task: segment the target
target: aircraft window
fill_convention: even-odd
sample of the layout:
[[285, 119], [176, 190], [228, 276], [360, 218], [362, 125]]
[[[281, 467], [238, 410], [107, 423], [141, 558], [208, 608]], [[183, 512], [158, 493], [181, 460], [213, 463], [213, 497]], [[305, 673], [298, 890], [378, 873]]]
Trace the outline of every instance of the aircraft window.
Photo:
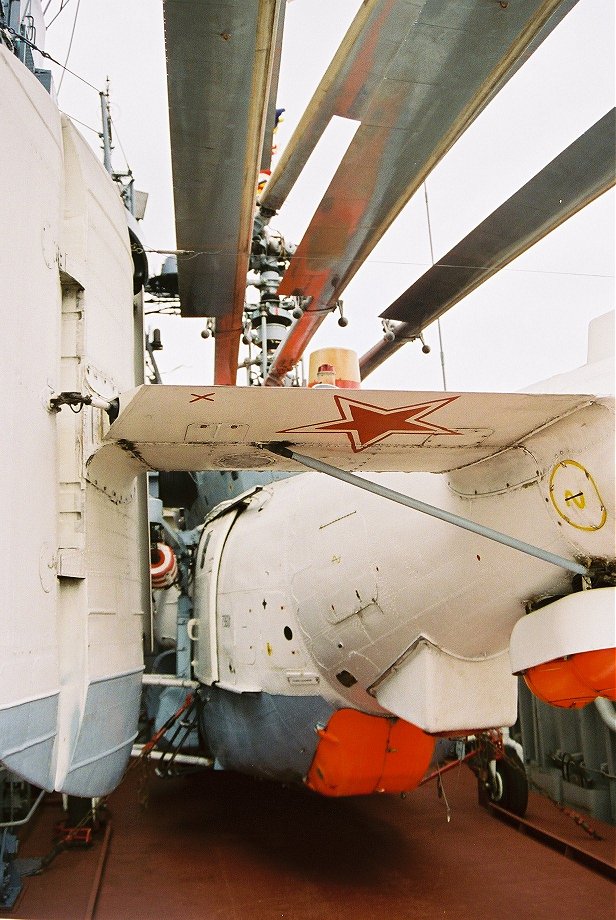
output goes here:
[[212, 531], [208, 532], [204, 543], [203, 548], [201, 555], [199, 568], [202, 569], [204, 568], [205, 560], [206, 555], [211, 536], [211, 532]]
[[290, 627], [289, 626], [285, 626], [283, 632], [286, 639], [290, 641], [293, 637], [293, 633]]
[[348, 688], [354, 685], [358, 681], [349, 671], [343, 670], [336, 675], [336, 676], [340, 683], [344, 686]]

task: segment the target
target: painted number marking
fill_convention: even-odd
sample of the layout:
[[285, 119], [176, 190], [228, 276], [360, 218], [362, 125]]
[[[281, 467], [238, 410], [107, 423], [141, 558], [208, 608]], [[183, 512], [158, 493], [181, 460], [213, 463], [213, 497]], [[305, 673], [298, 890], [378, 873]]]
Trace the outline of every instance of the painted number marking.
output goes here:
[[607, 519], [607, 511], [594, 479], [588, 470], [575, 460], [569, 459], [559, 462], [553, 469], [550, 477], [549, 492], [551, 501], [558, 515], [567, 523], [576, 529], [588, 532], [597, 531], [603, 527]]

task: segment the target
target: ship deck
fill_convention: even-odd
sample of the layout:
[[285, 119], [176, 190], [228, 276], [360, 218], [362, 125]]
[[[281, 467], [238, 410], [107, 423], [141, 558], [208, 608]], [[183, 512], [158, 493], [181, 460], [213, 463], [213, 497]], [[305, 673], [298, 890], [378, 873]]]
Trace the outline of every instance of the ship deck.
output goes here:
[[[587, 822], [602, 839], [594, 839], [570, 816], [539, 795], [531, 793], [526, 825], [506, 823], [478, 804], [475, 779], [464, 765], [443, 776], [444, 798], [432, 782], [403, 798], [390, 796], [332, 800], [229, 773], [207, 772], [163, 780], [150, 773], [146, 788], [140, 768], [130, 772], [108, 801], [107, 826], [98, 831], [92, 848], [62, 851], [42, 874], [25, 880], [24, 891], [10, 916], [33, 920], [121, 920], [125, 918], [164, 918], [168, 920], [273, 920], [278, 917], [293, 920], [372, 920], [378, 918], [478, 918], [509, 915], [534, 920], [565, 917], [569, 920], [614, 920], [614, 892], [609, 865], [614, 866], [615, 828], [587, 818]], [[53, 824], [62, 819], [60, 796], [48, 797], [23, 835], [19, 856], [42, 856], [52, 848]]]

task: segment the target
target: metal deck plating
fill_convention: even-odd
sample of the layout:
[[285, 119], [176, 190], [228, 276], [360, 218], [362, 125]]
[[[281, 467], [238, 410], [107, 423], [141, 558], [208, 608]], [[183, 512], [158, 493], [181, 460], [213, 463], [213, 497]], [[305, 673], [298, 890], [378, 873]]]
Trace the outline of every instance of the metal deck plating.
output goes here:
[[[369, 797], [332, 801], [229, 773], [204, 773], [163, 781], [154, 777], [150, 780], [148, 808], [139, 806], [136, 770], [109, 799], [113, 836], [99, 836], [93, 848], [62, 853], [42, 876], [31, 878], [14, 915], [31, 920], [162, 918], [166, 920], [273, 920], [284, 917], [294, 920], [371, 920], [375, 918], [476, 918], [508, 915], [533, 920], [551, 920], [565, 913], [569, 920], [606, 920], [613, 917], [614, 887], [608, 879], [530, 836], [522, 835], [478, 806], [474, 778], [465, 767], [443, 776], [443, 783], [452, 818], [448, 824], [445, 800], [432, 783], [408, 797]], [[531, 794], [527, 820], [542, 828], [546, 836], [567, 841], [570, 848], [581, 848], [614, 863], [615, 829], [594, 820], [590, 822], [603, 839], [596, 840], [544, 798]], [[50, 847], [50, 826], [59, 814], [59, 804], [44, 807], [19, 855], [38, 853]]]

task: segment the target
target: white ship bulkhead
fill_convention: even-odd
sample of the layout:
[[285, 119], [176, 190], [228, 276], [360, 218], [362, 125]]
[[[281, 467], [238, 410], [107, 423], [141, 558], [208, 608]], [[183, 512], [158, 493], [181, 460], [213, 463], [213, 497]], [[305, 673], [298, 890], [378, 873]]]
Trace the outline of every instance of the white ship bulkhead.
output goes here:
[[4, 653], [0, 670], [0, 759], [11, 769], [41, 787], [84, 796], [102, 795], [117, 784], [128, 758], [137, 723], [142, 665], [141, 640], [147, 546], [138, 522], [142, 488], [137, 483], [122, 503], [87, 480], [86, 464], [109, 426], [104, 411], [85, 405], [79, 413], [49, 410], [51, 396], [68, 390], [109, 400], [136, 383], [132, 280], [133, 268], [123, 205], [116, 188], [84, 140], [35, 78], [6, 48], [0, 46], [0, 72], [4, 89], [0, 97], [0, 150], [5, 190], [2, 259], [12, 258], [2, 269], [4, 303], [2, 428], [8, 449], [3, 451], [2, 506], [6, 523], [1, 538], [7, 578], [0, 624]]

